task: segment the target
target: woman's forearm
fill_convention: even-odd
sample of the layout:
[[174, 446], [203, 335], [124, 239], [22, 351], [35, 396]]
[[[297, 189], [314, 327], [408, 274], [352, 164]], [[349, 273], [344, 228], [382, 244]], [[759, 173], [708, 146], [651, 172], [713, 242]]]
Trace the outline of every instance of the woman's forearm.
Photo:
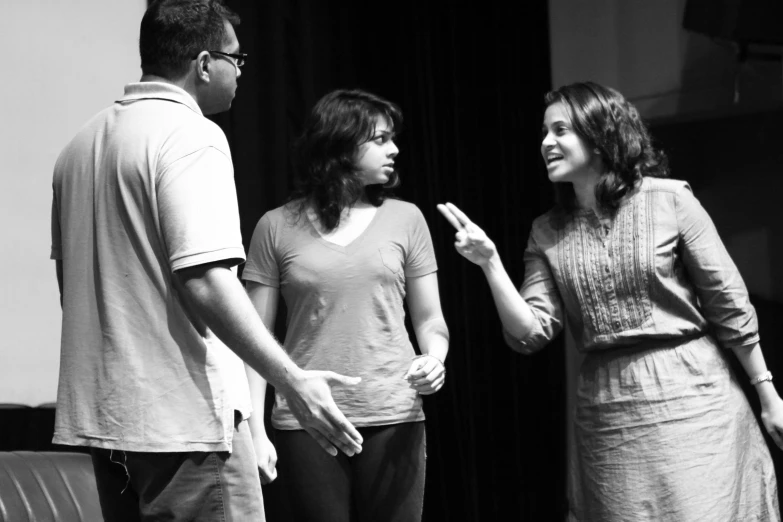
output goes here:
[[430, 355], [445, 363], [449, 347], [449, 333], [445, 321], [442, 317], [431, 319], [415, 327], [415, 332], [417, 341], [422, 354]]
[[[744, 369], [749, 379], [753, 379], [764, 374], [768, 371], [764, 357], [759, 342], [753, 345], [732, 348], [740, 363]], [[765, 381], [754, 385], [763, 408], [774, 400], [778, 398], [778, 394], [774, 386], [771, 381]]]
[[431, 355], [444, 362], [448, 352], [449, 342], [449, 332], [441, 310], [437, 273], [433, 273], [423, 276], [409, 278], [406, 283], [407, 291], [406, 299], [409, 307], [411, 321], [421, 353]]
[[536, 318], [531, 308], [519, 293], [507, 273], [497, 253], [482, 268], [489, 284], [495, 304], [504, 328], [509, 335], [516, 339], [522, 339], [526, 338], [535, 325]]
[[253, 411], [248, 421], [249, 426], [253, 440], [255, 441], [261, 438], [267, 438], [264, 421], [267, 381], [254, 370], [246, 365], [246, 371]]

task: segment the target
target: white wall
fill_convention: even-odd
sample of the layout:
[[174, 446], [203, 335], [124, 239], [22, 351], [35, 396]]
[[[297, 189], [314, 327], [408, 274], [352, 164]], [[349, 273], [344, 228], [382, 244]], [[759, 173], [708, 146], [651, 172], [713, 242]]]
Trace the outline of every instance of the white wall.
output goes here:
[[49, 261], [51, 186], [52, 168], [59, 151], [88, 118], [122, 95], [124, 84], [140, 78], [138, 51], [138, 28], [147, 0], [3, 0], [3, 14], [0, 18], [0, 46], [3, 50], [3, 73], [0, 85], [0, 174], [3, 189], [0, 193], [0, 241], [3, 246], [0, 269], [0, 403], [20, 403], [34, 405], [55, 400], [57, 380], [61, 316], [53, 261]]

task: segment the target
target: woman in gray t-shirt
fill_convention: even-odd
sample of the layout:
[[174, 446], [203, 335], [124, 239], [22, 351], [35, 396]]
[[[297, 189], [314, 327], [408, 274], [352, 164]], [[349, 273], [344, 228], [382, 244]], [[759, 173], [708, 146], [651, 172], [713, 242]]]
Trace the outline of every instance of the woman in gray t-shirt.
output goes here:
[[[358, 385], [331, 390], [337, 405], [364, 438], [361, 454], [331, 458], [301, 427], [282, 396], [276, 395], [272, 417], [275, 445], [270, 443], [262, 423], [266, 382], [252, 370], [248, 371], [255, 412], [250, 422], [263, 481], [274, 480], [278, 468], [290, 520], [337, 520], [355, 513], [361, 521], [421, 520], [425, 464], [425, 437], [421, 396], [439, 391], [445, 380], [444, 362], [448, 349], [448, 332], [440, 307], [434, 252], [427, 224], [417, 206], [389, 197], [389, 189], [397, 185], [395, 132], [400, 130], [402, 116], [398, 106], [364, 91], [338, 91], [327, 94], [314, 107], [298, 145], [300, 185], [288, 204], [264, 214], [255, 229], [243, 275], [250, 296], [267, 327], [273, 327], [280, 295], [285, 302], [287, 331], [284, 346], [294, 362], [304, 369], [328, 370], [362, 379]], [[417, 357], [405, 327], [404, 299], [408, 304], [415, 333], [422, 355]]]

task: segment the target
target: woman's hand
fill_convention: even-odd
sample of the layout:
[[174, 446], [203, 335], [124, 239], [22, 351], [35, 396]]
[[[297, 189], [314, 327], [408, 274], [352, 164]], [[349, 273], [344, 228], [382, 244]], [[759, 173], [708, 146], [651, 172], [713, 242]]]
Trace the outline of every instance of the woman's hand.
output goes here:
[[276, 449], [267, 436], [265, 434], [254, 439], [254, 445], [261, 484], [265, 485], [270, 483], [276, 479], [277, 475], [276, 467], [277, 457]]
[[774, 397], [770, 398], [766, 397], [762, 398], [762, 408], [761, 415], [762, 421], [768, 433], [778, 447], [783, 450], [783, 400], [775, 393]]
[[438, 209], [445, 218], [452, 224], [457, 231], [455, 238], [455, 247], [458, 253], [473, 263], [483, 267], [487, 265], [491, 258], [498, 254], [495, 245], [487, 236], [483, 230], [469, 220], [467, 216], [454, 205], [450, 203], [436, 205]]
[[441, 389], [445, 381], [446, 370], [443, 363], [435, 357], [426, 354], [414, 358], [410, 368], [406, 373], [404, 377], [409, 383], [412, 388], [422, 395], [429, 395], [434, 393]]

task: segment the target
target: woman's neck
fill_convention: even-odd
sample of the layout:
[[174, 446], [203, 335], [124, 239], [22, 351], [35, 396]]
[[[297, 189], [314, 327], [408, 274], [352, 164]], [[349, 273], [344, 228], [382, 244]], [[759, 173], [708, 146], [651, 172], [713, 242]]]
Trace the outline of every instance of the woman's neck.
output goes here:
[[[336, 230], [350, 223], [355, 214], [367, 212], [371, 209], [375, 209], [376, 207], [370, 203], [366, 196], [363, 196], [352, 203], [342, 208], [340, 215], [340, 220]], [[311, 201], [306, 208], [307, 215], [311, 222], [316, 225], [320, 232], [323, 230], [318, 213], [314, 204]]]
[[596, 198], [595, 189], [601, 176], [596, 174], [588, 176], [583, 182], [573, 182], [574, 193], [578, 207], [584, 209], [591, 210], [598, 215], [600, 212], [600, 206]]
[[597, 202], [594, 190], [594, 186], [589, 187], [574, 185], [574, 191], [578, 208], [594, 210], [597, 208]]

